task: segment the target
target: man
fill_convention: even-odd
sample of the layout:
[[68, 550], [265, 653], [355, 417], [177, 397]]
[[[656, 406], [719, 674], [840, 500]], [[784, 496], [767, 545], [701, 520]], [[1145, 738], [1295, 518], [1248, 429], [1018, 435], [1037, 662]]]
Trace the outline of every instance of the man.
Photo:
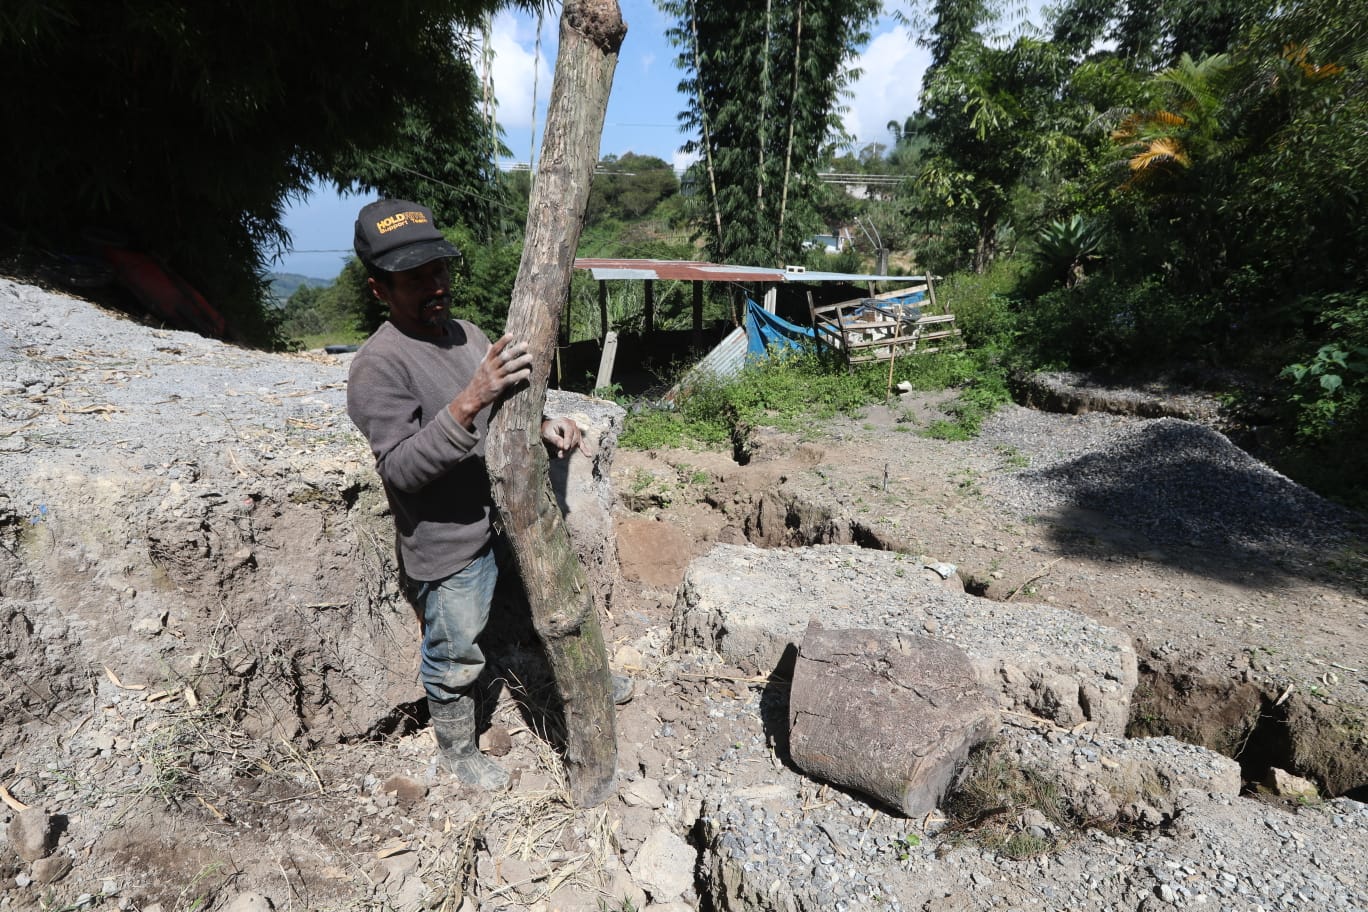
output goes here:
[[[438, 744], [440, 762], [463, 783], [486, 789], [504, 788], [509, 775], [477, 748], [473, 687], [486, 661], [476, 640], [486, 625], [497, 574], [491, 543], [492, 498], [483, 458], [490, 407], [531, 375], [531, 355], [507, 334], [493, 343], [474, 324], [451, 317], [449, 260], [460, 252], [436, 230], [430, 209], [408, 201], [382, 200], [363, 207], [355, 224], [355, 250], [368, 273], [368, 289], [389, 308], [389, 318], [356, 353], [348, 374], [348, 413], [370, 443], [395, 521], [402, 570], [423, 625], [420, 672]], [[542, 422], [541, 438], [562, 458], [581, 446], [581, 429], [567, 418]]]

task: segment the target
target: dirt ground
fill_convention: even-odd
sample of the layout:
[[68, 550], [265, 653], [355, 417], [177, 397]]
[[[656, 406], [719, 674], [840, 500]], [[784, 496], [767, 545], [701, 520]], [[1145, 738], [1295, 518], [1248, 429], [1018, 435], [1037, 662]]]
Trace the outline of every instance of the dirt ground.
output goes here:
[[[977, 441], [957, 444], [918, 436], [946, 396], [917, 396], [791, 432], [754, 428], [743, 452], [617, 451], [612, 470], [620, 573], [604, 625], [611, 659], [638, 679], [637, 697], [618, 712], [620, 794], [599, 809], [571, 808], [560, 762], [549, 746], [545, 666], [516, 628], [491, 641], [485, 743], [518, 783], [504, 796], [474, 795], [434, 772], [432, 739], [414, 681], [417, 623], [396, 590], [390, 522], [363, 443], [344, 414], [346, 362], [330, 357], [269, 355], [135, 324], [78, 300], [0, 279], [0, 823], [0, 910], [183, 910], [482, 909], [680, 912], [700, 906], [689, 837], [711, 792], [768, 789], [789, 772], [768, 746], [759, 718], [772, 683], [671, 648], [670, 616], [687, 563], [719, 541], [777, 547], [836, 542], [896, 550], [952, 564], [969, 590], [1003, 602], [1036, 601], [1078, 610], [1133, 634], [1143, 669], [1131, 724], [1136, 733], [1167, 731], [1238, 757], [1252, 783], [1272, 765], [1313, 777], [1326, 794], [1362, 796], [1368, 773], [1363, 707], [1368, 706], [1368, 623], [1362, 541], [1341, 535], [1333, 548], [1225, 547], [1101, 509], [1032, 507], [1011, 482], [1060, 460], [1049, 448], [1085, 428], [1102, 440], [1137, 421], [1010, 410]], [[43, 813], [42, 840], [15, 835], [24, 804]], [[802, 780], [802, 806], [829, 804], [819, 783]], [[661, 882], [672, 861], [683, 882]]]
[[[641, 590], [635, 597], [654, 618], [666, 611], [687, 562], [719, 541], [781, 546], [840, 541], [898, 550], [955, 565], [968, 590], [996, 600], [1041, 602], [1074, 609], [1133, 635], [1143, 670], [1131, 727], [1133, 734], [1171, 733], [1238, 758], [1255, 779], [1273, 764], [1315, 775], [1332, 793], [1363, 795], [1368, 784], [1368, 606], [1363, 539], [1349, 529], [1333, 549], [1263, 547], [1193, 541], [1137, 527], [1124, 516], [1078, 506], [1033, 512], [1013, 503], [999, 482], [1049, 459], [1004, 441], [991, 420], [981, 439], [964, 443], [931, 440], [913, 432], [937, 414], [942, 397], [916, 394], [864, 414], [795, 432], [758, 431], [749, 463], [739, 466], [730, 453], [664, 450], [620, 453], [613, 470], [620, 501], [634, 509], [618, 520], [624, 575]], [[1066, 436], [1083, 417], [1008, 407], [1037, 441]], [[1143, 419], [1115, 418], [1114, 430], [1144, 424]]]

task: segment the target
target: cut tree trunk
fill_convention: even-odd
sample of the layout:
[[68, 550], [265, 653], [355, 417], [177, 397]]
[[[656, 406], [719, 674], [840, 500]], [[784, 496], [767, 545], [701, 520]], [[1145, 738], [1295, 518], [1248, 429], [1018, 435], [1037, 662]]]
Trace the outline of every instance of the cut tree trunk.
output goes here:
[[790, 757], [807, 774], [855, 789], [911, 817], [926, 814], [939, 804], [974, 747], [997, 730], [998, 716], [967, 655], [952, 643], [893, 630], [824, 630], [816, 620], [810, 620], [795, 664], [790, 695]]
[[495, 501], [525, 588], [534, 624], [548, 655], [565, 717], [564, 755], [572, 795], [581, 806], [596, 806], [613, 792], [617, 752], [608, 666], [601, 628], [586, 579], [548, 480], [548, 455], [540, 440], [540, 425], [560, 317], [568, 299], [573, 265], [618, 52], [626, 30], [616, 0], [566, 0], [561, 17], [559, 48], [540, 161], [530, 202], [524, 249], [510, 307], [507, 331], [527, 344], [534, 361], [529, 384], [495, 408], [488, 432], [486, 459]]

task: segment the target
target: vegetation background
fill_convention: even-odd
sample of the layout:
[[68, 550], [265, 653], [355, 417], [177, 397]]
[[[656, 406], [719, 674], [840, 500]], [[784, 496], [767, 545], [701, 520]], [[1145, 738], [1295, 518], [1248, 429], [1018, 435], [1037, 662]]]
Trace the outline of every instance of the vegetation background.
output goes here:
[[[1291, 475], [1351, 505], [1368, 506], [1368, 21], [1368, 0], [1061, 0], [1043, 30], [1025, 26], [1022, 6], [1001, 0], [921, 0], [892, 10], [932, 53], [918, 108], [889, 125], [889, 141], [853, 147], [837, 118], [852, 60], [880, 6], [872, 0], [733, 5], [716, 0], [658, 0], [671, 17], [688, 106], [680, 115], [700, 160], [680, 178], [663, 160], [633, 154], [605, 160], [595, 180], [581, 255], [718, 259], [756, 266], [796, 262], [867, 271], [884, 255], [899, 271], [944, 275], [943, 294], [964, 330], [967, 351], [900, 370], [917, 383], [950, 383], [962, 392], [950, 423], [961, 434], [1005, 396], [1013, 370], [1082, 369], [1124, 381], [1161, 375], [1218, 391], [1255, 434], [1262, 455]], [[354, 262], [328, 287], [299, 286], [279, 308], [262, 267], [282, 239], [281, 205], [317, 178], [429, 203], [464, 254], [455, 291], [460, 315], [500, 326], [518, 261], [528, 174], [498, 172], [499, 137], [482, 101], [478, 40], [499, 0], [409, 0], [380, 7], [342, 0], [327, 15], [251, 0], [227, 9], [180, 0], [140, 0], [108, 7], [69, 0], [14, 0], [0, 16], [0, 70], [18, 90], [0, 97], [10, 189], [0, 201], [0, 242], [13, 271], [83, 253], [92, 229], [115, 233], [170, 264], [221, 307], [240, 342], [274, 348], [358, 341], [378, 322]], [[640, 427], [710, 440], [754, 409], [780, 413], [821, 403], [856, 408], [885, 385], [807, 357], [772, 364], [773, 390], [753, 374], [669, 413], [642, 412]], [[571, 340], [601, 335], [592, 282], [576, 280]], [[687, 289], [657, 288], [658, 326], [686, 328]], [[859, 242], [839, 258], [803, 249], [805, 238], [848, 229]], [[642, 302], [625, 290], [610, 301], [613, 328], [641, 328]], [[829, 171], [869, 177], [863, 197], [822, 179]], [[732, 317], [726, 289], [706, 302], [709, 321]]]

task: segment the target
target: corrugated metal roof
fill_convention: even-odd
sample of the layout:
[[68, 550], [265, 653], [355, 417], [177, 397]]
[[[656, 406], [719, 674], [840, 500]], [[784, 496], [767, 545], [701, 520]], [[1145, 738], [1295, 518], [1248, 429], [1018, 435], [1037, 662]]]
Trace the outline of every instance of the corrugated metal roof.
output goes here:
[[708, 354], [692, 367], [688, 369], [678, 382], [663, 397], [673, 403], [681, 390], [687, 388], [701, 377], [706, 375], [718, 380], [724, 380], [740, 372], [745, 363], [748, 346], [747, 336], [743, 327], [737, 327], [728, 335]]
[[699, 261], [678, 261], [647, 259], [580, 258], [574, 261], [575, 268], [589, 270], [595, 280], [659, 280], [757, 282], [803, 282], [816, 283], [837, 282], [860, 283], [873, 281], [914, 282], [924, 281], [924, 277], [910, 276], [892, 276], [811, 271], [797, 272], [784, 269], [715, 264]]
[[919, 284], [925, 281], [925, 276], [896, 276], [869, 274], [851, 274], [816, 271], [808, 271], [800, 273], [787, 273], [784, 279], [788, 282], [800, 283], [804, 282], [825, 283], [831, 282], [864, 283], [873, 281], [878, 282], [897, 282], [907, 284]]
[[752, 267], [721, 265], [697, 261], [675, 261], [643, 259], [581, 258], [575, 261], [574, 267], [591, 271], [594, 278], [599, 280], [630, 279], [658, 279], [692, 281], [783, 281], [783, 270]]

